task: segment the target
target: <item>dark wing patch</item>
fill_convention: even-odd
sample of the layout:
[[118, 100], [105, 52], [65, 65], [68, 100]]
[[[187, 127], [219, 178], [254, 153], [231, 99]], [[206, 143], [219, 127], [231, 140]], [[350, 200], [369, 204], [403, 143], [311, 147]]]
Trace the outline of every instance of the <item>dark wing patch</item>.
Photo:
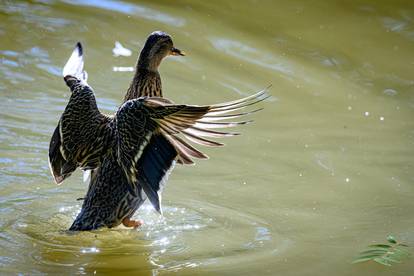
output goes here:
[[155, 133], [151, 138], [142, 155], [137, 164], [138, 174], [138, 181], [154, 207], [159, 213], [162, 213], [161, 204], [161, 193], [168, 178], [168, 174], [172, 169], [174, 165], [177, 153], [174, 147], [164, 136]]

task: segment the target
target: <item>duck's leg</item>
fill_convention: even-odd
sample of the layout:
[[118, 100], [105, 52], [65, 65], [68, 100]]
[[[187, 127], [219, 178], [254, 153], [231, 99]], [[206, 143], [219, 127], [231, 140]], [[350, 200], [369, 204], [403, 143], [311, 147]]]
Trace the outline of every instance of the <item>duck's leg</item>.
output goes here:
[[136, 229], [137, 228], [143, 224], [143, 221], [141, 220], [131, 220], [131, 219], [127, 217], [122, 220], [122, 224], [127, 227], [132, 227]]

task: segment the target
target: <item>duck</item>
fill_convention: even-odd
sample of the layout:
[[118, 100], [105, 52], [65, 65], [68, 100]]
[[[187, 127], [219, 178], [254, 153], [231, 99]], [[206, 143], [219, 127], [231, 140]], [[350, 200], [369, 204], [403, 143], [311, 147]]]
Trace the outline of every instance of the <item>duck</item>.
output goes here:
[[82, 44], [78, 42], [63, 69], [63, 78], [71, 93], [69, 100], [51, 137], [49, 148], [49, 165], [54, 181], [59, 185], [78, 169], [90, 172], [89, 186], [80, 211], [68, 231], [89, 231], [106, 227], [112, 228], [122, 224], [126, 227], [136, 228], [143, 224], [142, 220], [133, 220], [132, 216], [142, 205], [148, 199], [156, 211], [162, 215], [161, 196], [169, 175], [176, 164], [191, 165], [195, 163], [195, 159], [208, 159], [207, 155], [198, 149], [193, 144], [211, 147], [219, 147], [225, 145], [213, 139], [238, 135], [240, 133], [223, 131], [220, 129], [236, 127], [253, 122], [239, 119], [259, 111], [264, 108], [251, 108], [270, 97], [266, 89], [237, 100], [211, 105], [199, 105], [177, 104], [163, 97], [160, 75], [158, 69], [163, 59], [169, 56], [185, 56], [185, 53], [174, 46], [171, 36], [161, 31], [155, 31], [149, 35], [137, 61], [134, 76], [119, 108], [113, 115], [103, 114], [98, 108], [93, 88], [87, 83], [88, 75], [84, 68], [84, 50]]

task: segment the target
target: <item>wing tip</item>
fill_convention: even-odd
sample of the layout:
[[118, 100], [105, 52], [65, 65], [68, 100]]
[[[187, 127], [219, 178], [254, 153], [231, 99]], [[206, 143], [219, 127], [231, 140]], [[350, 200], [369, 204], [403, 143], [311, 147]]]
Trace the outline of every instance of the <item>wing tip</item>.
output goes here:
[[151, 202], [156, 211], [162, 216], [163, 214], [162, 206], [161, 204], [162, 198], [161, 191], [157, 191], [156, 193], [156, 197], [154, 201], [150, 199]]
[[158, 209], [156, 209], [157, 213], [161, 216], [163, 216], [163, 211], [161, 207]]
[[56, 184], [59, 185], [61, 185], [64, 179], [64, 177], [62, 176], [55, 176], [54, 174], [54, 179]]
[[56, 173], [52, 165], [52, 163], [49, 155], [48, 162], [49, 168], [54, 181], [57, 185], [61, 185], [61, 184], [65, 178], [64, 176], [60, 175], [57, 174], [59, 173]]

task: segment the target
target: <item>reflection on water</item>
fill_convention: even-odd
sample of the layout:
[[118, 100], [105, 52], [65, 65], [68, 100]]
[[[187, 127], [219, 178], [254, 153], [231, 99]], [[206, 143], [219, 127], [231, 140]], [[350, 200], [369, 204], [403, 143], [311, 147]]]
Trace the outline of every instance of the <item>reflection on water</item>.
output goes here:
[[[414, 245], [413, 202], [413, 137], [414, 88], [413, 70], [414, 6], [403, 2], [377, 3], [370, 1], [308, 1], [220, 2], [187, 2], [167, 3], [120, 1], [4, 1], [0, 3], [0, 94], [0, 213], [0, 274], [87, 274], [162, 275], [177, 272], [181, 275], [210, 274], [231, 275], [395, 275], [407, 275], [414, 269], [412, 261], [400, 264], [388, 270], [374, 264], [350, 265], [352, 257], [369, 243], [382, 242], [389, 233], [410, 246]], [[147, 34], [160, 29], [172, 33], [176, 45], [189, 54], [184, 58], [168, 58], [161, 67], [165, 95], [176, 102], [200, 104], [230, 100], [261, 89], [271, 83], [273, 97], [264, 104], [265, 110], [254, 115], [255, 123], [240, 129], [243, 135], [227, 141], [224, 149], [206, 149], [211, 159], [190, 168], [176, 167], [164, 194], [164, 218], [157, 215], [149, 204], [139, 210], [133, 218], [144, 220], [144, 225], [137, 230], [121, 227], [82, 233], [66, 232], [79, 210], [86, 187], [79, 172], [61, 186], [54, 185], [47, 164], [47, 152], [50, 136], [69, 97], [60, 76], [62, 67], [77, 40], [85, 44], [86, 66], [100, 109], [108, 114], [114, 112], [121, 101], [132, 76], [130, 71]], [[115, 40], [132, 50], [132, 56], [113, 57], [112, 51]]]

